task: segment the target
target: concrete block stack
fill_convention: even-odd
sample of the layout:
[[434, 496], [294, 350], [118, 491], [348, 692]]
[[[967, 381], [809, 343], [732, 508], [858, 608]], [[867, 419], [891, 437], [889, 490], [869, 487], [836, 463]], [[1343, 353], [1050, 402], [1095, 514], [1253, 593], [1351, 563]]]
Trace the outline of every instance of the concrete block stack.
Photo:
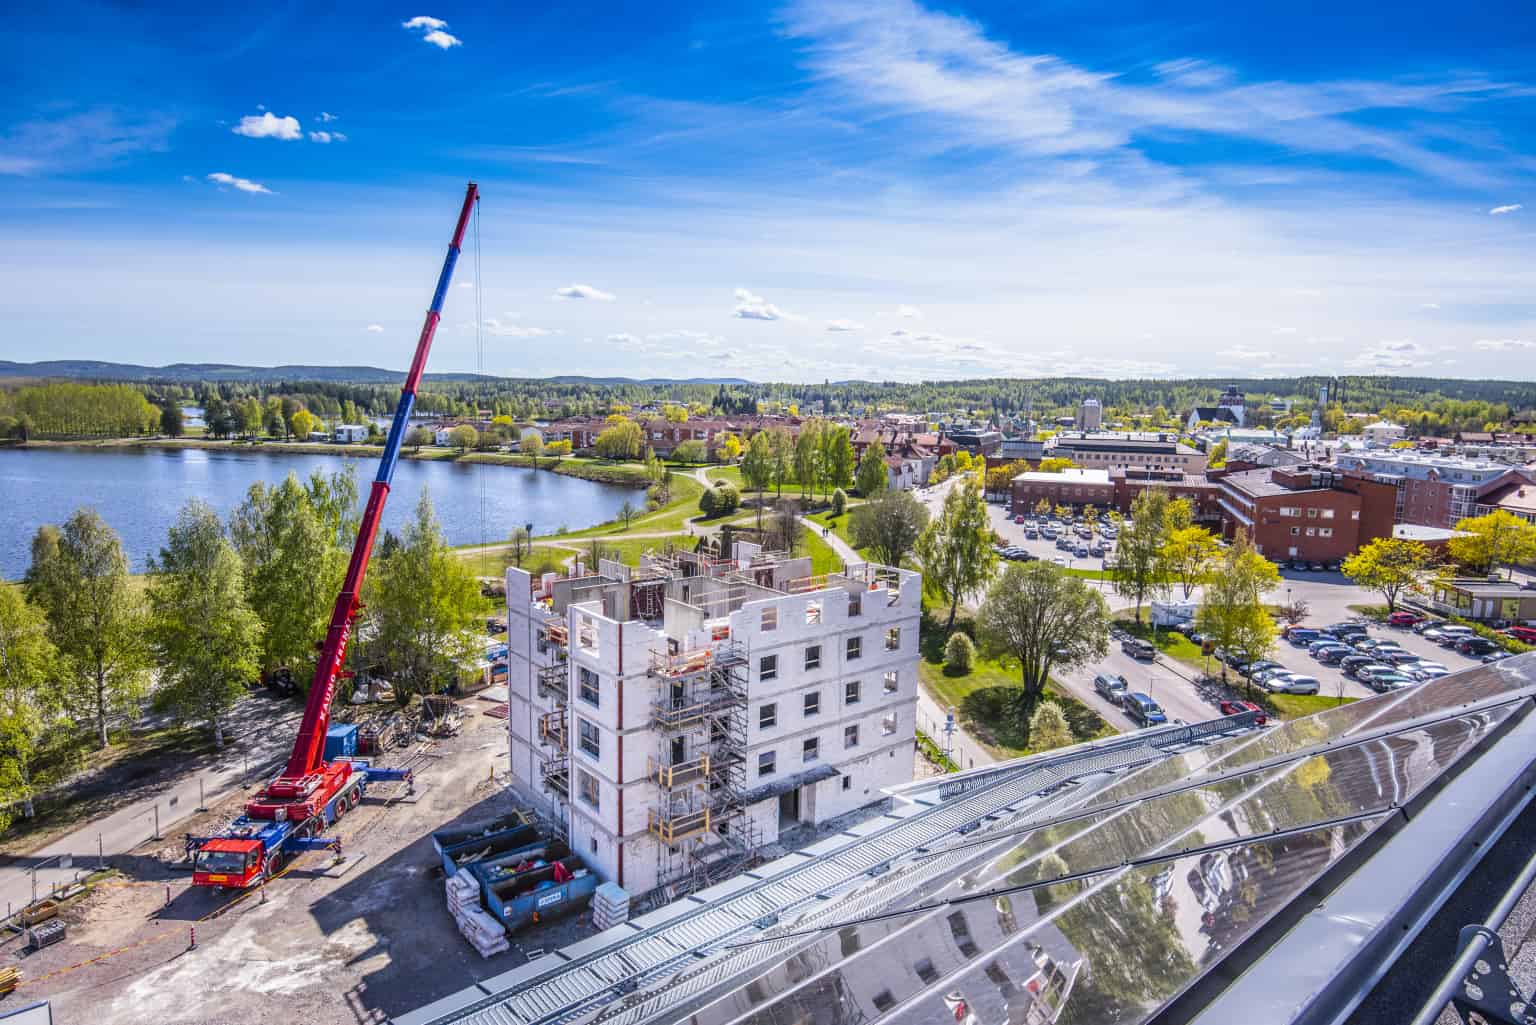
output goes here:
[[630, 897], [626, 891], [612, 882], [606, 882], [596, 888], [591, 904], [594, 927], [600, 931], [607, 930], [628, 920], [630, 912]]
[[510, 948], [505, 929], [496, 918], [480, 908], [480, 886], [469, 872], [461, 872], [448, 879], [445, 888], [448, 908], [460, 932], [484, 959]]

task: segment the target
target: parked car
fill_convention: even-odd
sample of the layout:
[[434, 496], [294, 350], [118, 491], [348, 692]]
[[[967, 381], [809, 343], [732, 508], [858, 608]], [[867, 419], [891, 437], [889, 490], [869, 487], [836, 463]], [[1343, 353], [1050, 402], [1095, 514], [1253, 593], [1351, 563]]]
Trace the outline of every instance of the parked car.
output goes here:
[[1013, 519], [1014, 524], [1023, 525], [1025, 522], [1025, 517], [1022, 515], [1016, 515]]
[[1473, 657], [1481, 657], [1503, 650], [1499, 644], [1487, 638], [1479, 636], [1473, 636], [1460, 639], [1455, 643], [1455, 648], [1458, 652]]
[[1436, 663], [1424, 661], [1419, 663], [1400, 667], [1402, 672], [1417, 681], [1424, 682], [1432, 679], [1436, 679], [1449, 674], [1449, 670], [1445, 667]]
[[1364, 654], [1358, 654], [1342, 659], [1339, 665], [1345, 676], [1358, 679], [1360, 671], [1366, 667], [1383, 665], [1372, 656]]
[[1414, 624], [1411, 628], [1413, 632], [1421, 635], [1432, 629], [1436, 629], [1444, 624], [1443, 621], [1430, 618], [1425, 618]]
[[1270, 680], [1280, 676], [1289, 675], [1291, 671], [1281, 666], [1276, 666], [1255, 672], [1251, 678], [1252, 682], [1261, 686], [1267, 685]]
[[1397, 611], [1390, 614], [1387, 619], [1387, 625], [1395, 627], [1412, 627], [1425, 618], [1413, 612], [1403, 611]]
[[1525, 644], [1536, 645], [1536, 628], [1525, 626], [1512, 626], [1501, 632], [1513, 639]]
[[1321, 572], [1325, 571], [1325, 565], [1321, 562], [1316, 561], [1309, 563], [1308, 570], [1312, 572]]
[[1261, 659], [1238, 667], [1238, 671], [1249, 678], [1260, 672], [1271, 669], [1283, 669], [1284, 667], [1279, 663], [1271, 660]]
[[1401, 689], [1412, 686], [1419, 681], [1404, 673], [1397, 672], [1375, 673], [1367, 685], [1379, 692], [1385, 692]]
[[1295, 646], [1301, 647], [1319, 639], [1320, 635], [1316, 629], [1292, 627], [1286, 634], [1286, 639]]
[[1167, 716], [1158, 704], [1149, 696], [1140, 692], [1131, 692], [1126, 695], [1123, 706], [1131, 718], [1143, 727], [1167, 723]]
[[1137, 660], [1154, 660], [1156, 655], [1156, 650], [1150, 642], [1132, 637], [1127, 637], [1121, 641], [1121, 648], [1124, 653]]
[[1088, 545], [1079, 543], [1076, 547], [1074, 553], [1076, 557], [1083, 558], [1089, 557], [1090, 553], [1090, 549]]
[[1128, 681], [1122, 675], [1102, 673], [1095, 676], [1094, 681], [1094, 689], [1104, 698], [1114, 704], [1121, 705], [1129, 691]]
[[1484, 663], [1493, 663], [1511, 657], [1514, 653], [1502, 650], [1484, 655], [1480, 660]]
[[1336, 623], [1322, 628], [1322, 632], [1336, 638], [1343, 639], [1368, 636], [1368, 629], [1365, 624], [1355, 623]]
[[1433, 640], [1442, 647], [1455, 647], [1463, 638], [1473, 638], [1477, 636], [1471, 628], [1458, 625], [1453, 625], [1440, 628]]
[[1399, 667], [1415, 663], [1421, 659], [1417, 654], [1400, 649], [1385, 651], [1379, 649], [1372, 654], [1379, 655], [1383, 661]]
[[1337, 559], [1332, 559], [1324, 561], [1324, 570], [1328, 572], [1340, 572], [1342, 568], [1342, 561]]
[[1222, 700], [1218, 706], [1223, 715], [1235, 715], [1250, 712], [1257, 713], [1256, 724], [1262, 726], [1267, 724], [1267, 714], [1257, 705], [1251, 702], [1242, 700]]
[[1338, 650], [1351, 651], [1355, 650], [1349, 645], [1330, 638], [1321, 638], [1308, 645], [1308, 651], [1315, 657], [1321, 652], [1327, 650]]
[[1346, 646], [1341, 645], [1329, 648], [1317, 653], [1315, 657], [1322, 663], [1330, 665], [1338, 665], [1345, 658], [1356, 654], [1352, 649]]
[[1027, 527], [1024, 532], [1024, 537], [1027, 539], [1038, 539], [1040, 536], [1039, 530], [1034, 527]]
[[1320, 693], [1320, 682], [1317, 678], [1297, 673], [1292, 673], [1287, 675], [1273, 677], [1264, 684], [1265, 689], [1275, 692], [1306, 695]]
[[1389, 664], [1379, 662], [1358, 668], [1355, 675], [1357, 679], [1368, 686], [1375, 687], [1375, 680], [1381, 675], [1399, 675], [1395, 667]]

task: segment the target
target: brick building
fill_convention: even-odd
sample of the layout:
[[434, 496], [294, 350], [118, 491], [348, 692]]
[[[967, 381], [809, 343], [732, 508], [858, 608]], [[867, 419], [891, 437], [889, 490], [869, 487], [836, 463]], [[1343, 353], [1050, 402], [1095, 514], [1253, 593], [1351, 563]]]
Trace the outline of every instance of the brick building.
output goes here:
[[1298, 558], [1310, 561], [1342, 560], [1372, 540], [1393, 535], [1396, 490], [1392, 485], [1340, 473], [1329, 467], [1312, 464], [1280, 469], [1260, 469], [1228, 474], [1219, 480], [1223, 535], [1231, 537], [1240, 529], [1248, 532], [1258, 552], [1272, 559]]
[[1503, 493], [1510, 484], [1531, 483], [1531, 474], [1494, 461], [1399, 450], [1383, 452], [1340, 453], [1335, 460], [1338, 468], [1354, 476], [1389, 484], [1396, 489], [1395, 522], [1452, 528], [1461, 519], [1478, 515], [1478, 506], [1492, 493]]
[[1187, 500], [1190, 504], [1195, 524], [1217, 525], [1222, 519], [1219, 484], [1202, 475], [1187, 474], [1176, 471], [1153, 471], [1116, 469], [1109, 472], [1114, 492], [1113, 506], [1121, 512], [1129, 514], [1133, 502], [1142, 492], [1150, 488], [1161, 488], [1169, 493], [1170, 498]]
[[1015, 477], [1012, 484], [1010, 510], [1013, 515], [1030, 515], [1042, 499], [1054, 506], [1080, 507], [1089, 504], [1101, 509], [1111, 508], [1114, 502], [1115, 490], [1108, 470], [1096, 469], [1070, 468], [1059, 472], [1026, 471]]
[[1065, 457], [1082, 467], [1109, 470], [1116, 468], [1135, 468], [1198, 474], [1206, 469], [1206, 456], [1169, 433], [1155, 433], [1065, 432], [1055, 436], [1044, 453], [1044, 458]]

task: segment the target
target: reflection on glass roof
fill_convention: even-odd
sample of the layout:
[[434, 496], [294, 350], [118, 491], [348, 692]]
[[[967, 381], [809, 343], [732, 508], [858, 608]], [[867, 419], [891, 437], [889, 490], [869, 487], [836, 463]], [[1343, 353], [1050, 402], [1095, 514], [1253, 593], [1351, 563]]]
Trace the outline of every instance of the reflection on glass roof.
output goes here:
[[[829, 917], [849, 924], [821, 935], [742, 949], [743, 962], [760, 955], [773, 967], [707, 1005], [688, 1008], [697, 1025], [864, 1022], [891, 1012], [899, 1022], [954, 1020], [959, 1000], [988, 1022], [1139, 1021], [1190, 982], [1209, 960], [1253, 929], [1371, 829], [1370, 823], [1309, 827], [1364, 812], [1386, 811], [1417, 793], [1513, 711], [1503, 706], [1265, 768], [1245, 771], [1098, 815], [1028, 831], [932, 890], [941, 898], [980, 896], [906, 917], [861, 924], [842, 914]], [[1126, 869], [1115, 867], [1130, 859], [1222, 844], [1231, 846], [1156, 865]], [[1106, 873], [1006, 895], [992, 892], [1100, 868]], [[905, 896], [887, 909], [921, 903]], [[1284, 838], [1258, 839], [1285, 830], [1299, 830]], [[804, 923], [784, 923], [784, 930], [804, 929]]]

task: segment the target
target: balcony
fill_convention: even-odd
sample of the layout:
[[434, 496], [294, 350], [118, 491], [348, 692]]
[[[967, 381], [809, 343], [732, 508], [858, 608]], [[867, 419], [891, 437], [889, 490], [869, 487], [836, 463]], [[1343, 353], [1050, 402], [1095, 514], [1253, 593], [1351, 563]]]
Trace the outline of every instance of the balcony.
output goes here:
[[563, 755], [545, 760], [541, 763], [540, 770], [541, 778], [548, 789], [556, 793], [563, 799], [567, 799], [569, 795], [569, 784], [570, 772], [568, 759]]
[[563, 659], [555, 665], [537, 669], [537, 685], [539, 694], [564, 703], [568, 695], [568, 684], [569, 676], [566, 662]]
[[541, 743], [546, 745], [555, 747], [562, 751], [568, 750], [568, 735], [566, 725], [565, 709], [561, 708], [541, 715], [539, 721], [539, 734]]
[[690, 786], [706, 785], [711, 768], [709, 755], [704, 755], [697, 758], [672, 765], [662, 765], [652, 760], [648, 761], [648, 777], [664, 789], [670, 790]]
[[710, 809], [670, 814], [652, 809], [648, 817], [648, 831], [669, 846], [675, 846], [678, 842], [710, 831], [712, 822]]

